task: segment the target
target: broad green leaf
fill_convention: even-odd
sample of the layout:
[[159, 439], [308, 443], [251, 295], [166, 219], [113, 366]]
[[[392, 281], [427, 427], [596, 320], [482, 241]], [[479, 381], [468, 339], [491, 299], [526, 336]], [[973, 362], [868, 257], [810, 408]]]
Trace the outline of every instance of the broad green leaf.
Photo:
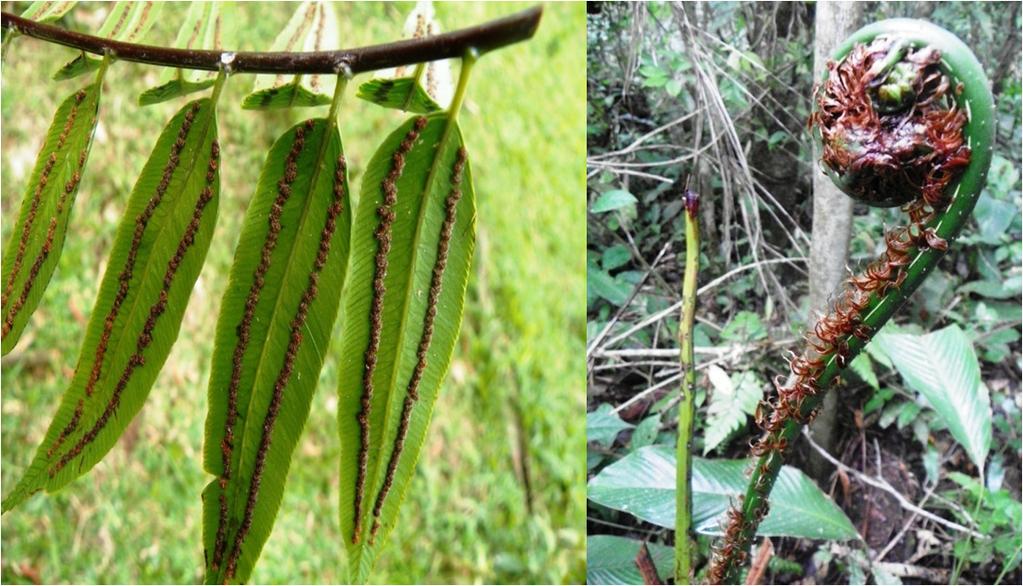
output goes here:
[[[218, 49], [221, 45], [222, 18], [218, 2], [190, 2], [188, 11], [172, 47], [188, 49]], [[165, 68], [158, 86], [145, 91], [138, 98], [139, 105], [144, 106], [158, 103], [206, 89], [214, 85], [217, 72], [187, 69]]]
[[630, 450], [634, 451], [640, 448], [654, 444], [660, 431], [661, 419], [661, 415], [652, 415], [642, 420], [637, 426], [630, 439]]
[[[348, 551], [350, 580], [364, 582], [379, 550], [397, 519], [398, 509], [411, 480], [441, 383], [447, 370], [460, 326], [469, 268], [475, 241], [475, 197], [460, 130], [449, 121], [445, 112], [411, 118], [385, 139], [367, 166], [355, 215], [349, 269], [343, 296], [341, 341], [339, 355], [338, 417], [341, 442], [340, 483], [340, 514], [342, 534]], [[368, 406], [362, 426], [358, 418], [364, 403]]]
[[622, 267], [632, 259], [631, 251], [626, 247], [622, 245], [614, 245], [604, 250], [601, 257], [601, 264], [604, 270], [609, 271]]
[[36, 0], [22, 13], [21, 17], [41, 22], [51, 22], [61, 18], [74, 7], [77, 1]]
[[610, 190], [601, 194], [594, 203], [591, 208], [591, 213], [602, 213], [628, 207], [633, 206], [637, 203], [637, 199], [628, 191], [618, 189], [616, 190]]
[[730, 341], [745, 342], [753, 340], [762, 339], [767, 337], [767, 330], [758, 314], [748, 311], [740, 311], [732, 318], [721, 332], [720, 336], [722, 340]]
[[873, 366], [868, 353], [861, 353], [849, 364], [849, 369], [853, 372], [863, 381], [876, 390], [879, 388], [879, 382], [873, 370]]
[[[151, 1], [139, 2], [120, 1], [114, 3], [101, 29], [97, 32], [96, 36], [127, 42], [137, 43], [142, 39], [159, 17], [164, 4]], [[77, 58], [66, 64], [54, 74], [53, 80], [65, 80], [99, 69], [102, 59], [82, 53]]]
[[[676, 466], [674, 446], [658, 445], [640, 449], [605, 468], [588, 483], [588, 499], [609, 508], [625, 512], [656, 525], [673, 529], [675, 521], [675, 481]], [[770, 494], [770, 511], [757, 531], [759, 535], [843, 540], [857, 538], [857, 533], [847, 516], [800, 471], [790, 466], [784, 466]], [[713, 460], [693, 458], [693, 523], [695, 531], [705, 534], [720, 534], [730, 501], [734, 502], [745, 492], [748, 482], [746, 471], [753, 464], [753, 460]]]
[[325, 119], [311, 119], [292, 128], [275, 142], [265, 162], [243, 226], [218, 320], [208, 393], [209, 408], [204, 447], [204, 469], [215, 476], [203, 493], [206, 580], [210, 583], [245, 582], [271, 530], [281, 500], [291, 456], [307, 416], [337, 312], [347, 262], [351, 220], [347, 172], [337, 125]]
[[2, 354], [7, 354], [14, 347], [31, 316], [37, 307], [61, 255], [71, 212], [90, 149], [97, 118], [101, 87], [99, 83], [94, 83], [67, 97], [58, 108], [45, 138], [23, 198], [16, 224], [4, 249], [2, 270]]
[[442, 109], [438, 105], [415, 78], [407, 77], [394, 79], [376, 78], [359, 85], [357, 97], [385, 107], [398, 109], [414, 113], [430, 113]]
[[635, 427], [621, 419], [613, 410], [611, 405], [605, 403], [600, 405], [593, 411], [587, 413], [586, 419], [587, 441], [597, 443], [606, 447], [610, 445], [621, 431]]
[[965, 449], [977, 466], [982, 470], [990, 447], [992, 414], [988, 389], [982, 381], [978, 361], [971, 342], [964, 332], [955, 324], [924, 335], [881, 333], [874, 340], [882, 347], [909, 386], [920, 393], [938, 414], [953, 436]]
[[[242, 107], [246, 109], [269, 109], [318, 106], [330, 104], [332, 96], [331, 88], [323, 86], [323, 76], [318, 74], [289, 76], [282, 74], [261, 74], [256, 76], [253, 92], [244, 99]], [[271, 46], [270, 51], [319, 51], [336, 49], [339, 45], [339, 35], [336, 17], [331, 2], [306, 0], [300, 3], [285, 28], [280, 32]]]
[[3, 502], [2, 510], [9, 510], [39, 490], [55, 491], [91, 469], [111, 448], [143, 404], [177, 336], [183, 314], [212, 237], [217, 212], [219, 185], [219, 154], [214, 103], [207, 97], [184, 106], [164, 128], [129, 198], [87, 328], [76, 371], [29, 469]]
[[722, 443], [734, 432], [746, 423], [748, 416], [753, 415], [763, 395], [763, 383], [753, 370], [735, 373], [730, 376], [722, 369], [714, 364], [708, 368], [708, 375], [714, 391], [708, 409], [703, 454], [705, 455]]
[[633, 290], [633, 286], [619, 278], [613, 277], [606, 271], [600, 269], [593, 266], [587, 266], [587, 287], [592, 296], [596, 296], [604, 299], [616, 305], [622, 305], [628, 300]]
[[[635, 561], [643, 542], [625, 537], [610, 535], [588, 535], [587, 540], [587, 585], [645, 584]], [[651, 543], [647, 543], [648, 550], [660, 577], [669, 578], [673, 570], [674, 554], [672, 547]]]

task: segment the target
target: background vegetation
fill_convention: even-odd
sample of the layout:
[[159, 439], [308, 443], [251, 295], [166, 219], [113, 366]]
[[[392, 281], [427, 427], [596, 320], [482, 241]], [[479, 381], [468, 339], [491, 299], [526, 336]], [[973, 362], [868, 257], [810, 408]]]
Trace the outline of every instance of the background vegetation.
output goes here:
[[[747, 457], [749, 441], [759, 435], [751, 416], [774, 376], [787, 374], [784, 351], [797, 349], [807, 320], [812, 156], [807, 126], [812, 88], [815, 5], [807, 3], [652, 3], [640, 6], [605, 3], [588, 20], [588, 434], [590, 582], [639, 580], [633, 559], [637, 541], [671, 545], [673, 513], [654, 509], [666, 490], [674, 495], [656, 456], [675, 443], [675, 400], [678, 388], [677, 329], [684, 246], [681, 191], [685, 182], [701, 194], [702, 254], [696, 333], [699, 407], [694, 451], [716, 460]], [[1019, 3], [867, 3], [862, 23], [893, 16], [926, 17], [956, 33], [973, 49], [993, 81], [998, 110], [997, 145], [987, 187], [964, 234], [886, 332], [905, 334], [900, 347], [924, 348], [935, 339], [920, 335], [940, 329], [966, 342], [955, 357], [974, 372], [969, 380], [990, 395], [993, 434], [984, 479], [940, 413], [922, 398], [919, 368], [879, 341], [839, 385], [837, 458], [846, 468], [829, 465], [818, 483], [851, 521], [860, 538], [843, 542], [774, 537], [774, 556], [760, 579], [769, 583], [925, 583], [1019, 581], [1021, 381], [1020, 12]], [[855, 207], [849, 269], [863, 268], [883, 248], [882, 227], [902, 222], [899, 211]], [[607, 486], [633, 464], [631, 496], [608, 506]], [[983, 534], [979, 540], [906, 509], [896, 495], [932, 514]], [[670, 576], [671, 549], [651, 546], [664, 578]], [[802, 440], [788, 462], [802, 468], [814, 450]], [[865, 484], [863, 477], [881, 478], [893, 493]], [[976, 506], [981, 480], [987, 488], [983, 506]], [[709, 539], [700, 538], [704, 554], [709, 553]]]
[[[418, 471], [402, 514], [406, 528], [395, 532], [373, 578], [380, 583], [558, 583], [584, 580], [582, 396], [578, 393], [583, 353], [583, 177], [583, 5], [548, 5], [536, 39], [484, 57], [475, 72], [461, 120], [471, 154], [479, 204], [479, 240], [463, 329]], [[252, 89], [252, 75], [230, 79], [219, 106], [223, 169], [220, 217], [206, 264], [192, 295], [180, 335], [146, 405], [110, 454], [91, 472], [54, 496], [37, 496], [2, 518], [2, 582], [191, 583], [202, 579], [200, 491], [208, 480], [200, 461], [208, 371], [215, 320], [242, 219], [263, 159], [274, 139], [299, 120], [325, 114], [326, 108], [271, 112], [242, 111], [240, 102]], [[144, 108], [135, 105], [138, 93], [158, 83], [160, 68], [116, 62], [107, 76], [97, 133], [60, 265], [22, 341], [2, 362], [2, 479], [6, 488], [27, 465], [72, 374], [80, 343], [124, 203], [160, 130], [185, 99]], [[256, 583], [331, 583], [341, 580], [344, 561], [337, 526], [336, 356], [328, 355], [307, 427], [296, 451], [277, 522], [252, 579]], [[4, 62], [2, 90], [3, 154], [3, 238], [5, 242], [43, 135], [60, 100], [84, 82], [51, 82], [49, 76], [74, 55], [73, 50], [19, 37]], [[354, 186], [379, 141], [405, 117], [354, 98], [354, 87], [370, 76], [358, 76], [342, 106], [341, 124]], [[411, 3], [337, 4], [344, 47], [398, 39]], [[294, 9], [281, 2], [229, 5], [227, 45], [248, 50], [266, 49]], [[437, 5], [438, 19], [446, 31], [527, 8], [528, 4]], [[101, 26], [105, 6], [81, 2], [61, 24], [92, 33]], [[185, 6], [167, 8], [146, 42], [171, 44]], [[28, 3], [3, 3], [4, 9], [19, 13]]]

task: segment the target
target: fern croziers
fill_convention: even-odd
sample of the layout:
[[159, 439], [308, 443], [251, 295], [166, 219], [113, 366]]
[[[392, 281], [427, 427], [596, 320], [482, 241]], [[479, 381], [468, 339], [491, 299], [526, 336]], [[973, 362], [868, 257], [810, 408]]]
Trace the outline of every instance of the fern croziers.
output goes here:
[[837, 186], [852, 197], [874, 206], [901, 206], [909, 219], [908, 225], [890, 230], [885, 236], [886, 250], [880, 258], [847, 282], [830, 310], [807, 335], [805, 352], [790, 359], [791, 383], [776, 382], [774, 398], [760, 407], [758, 420], [765, 433], [751, 448], [758, 460], [745, 495], [729, 514], [724, 536], [717, 548], [709, 575], [711, 583], [734, 583], [748, 555], [749, 545], [769, 507], [768, 497], [786, 455], [802, 427], [814, 418], [826, 389], [926, 277], [966, 223], [982, 190], [993, 149], [993, 101], [985, 73], [969, 49], [955, 36], [931, 23], [897, 18], [870, 25], [853, 34], [838, 50], [816, 94], [811, 124], [823, 147], [822, 164]]

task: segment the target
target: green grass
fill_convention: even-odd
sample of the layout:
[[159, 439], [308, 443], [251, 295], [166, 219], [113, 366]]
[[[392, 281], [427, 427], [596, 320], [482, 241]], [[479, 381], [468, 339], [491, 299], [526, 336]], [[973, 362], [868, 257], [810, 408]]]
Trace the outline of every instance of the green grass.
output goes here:
[[[584, 7], [580, 4], [548, 6], [536, 39], [484, 57], [475, 71], [462, 117], [479, 198], [479, 243], [470, 284], [464, 326], [399, 527], [380, 560], [374, 580], [383, 583], [577, 583], [584, 580], [585, 433], [583, 424], [584, 290]], [[264, 157], [274, 139], [298, 120], [327, 112], [324, 108], [265, 113], [241, 110], [241, 99], [252, 89], [251, 75], [230, 79], [221, 102], [222, 202], [213, 244], [187, 310], [179, 338], [143, 410], [108, 456], [89, 473], [55, 495], [38, 495], [2, 518], [2, 582], [97, 583], [195, 582], [202, 578], [200, 491], [208, 480], [200, 461], [209, 361], [217, 311], [243, 216]], [[144, 108], [135, 105], [137, 94], [158, 82], [159, 68], [117, 62], [107, 75], [97, 133], [59, 267], [19, 346], [2, 362], [2, 477], [5, 494], [27, 465], [69, 380], [122, 208], [160, 129], [186, 99]], [[260, 583], [341, 582], [345, 565], [337, 524], [336, 355], [326, 361], [307, 426], [296, 450], [280, 513], [251, 581]], [[67, 49], [20, 37], [5, 60], [2, 84], [2, 239], [6, 242], [42, 137], [60, 100], [86, 81], [52, 82], [48, 76], [76, 53]], [[354, 98], [354, 83], [342, 107], [341, 123], [354, 186], [379, 141], [404, 117]], [[395, 40], [410, 5], [337, 4], [344, 47]], [[233, 6], [231, 45], [244, 49], [267, 48], [292, 8], [272, 3]], [[477, 4], [437, 7], [445, 31], [483, 21], [529, 5]], [[146, 42], [170, 43], [183, 7], [168, 8]], [[83, 2], [73, 12], [80, 28], [97, 31], [99, 6]]]

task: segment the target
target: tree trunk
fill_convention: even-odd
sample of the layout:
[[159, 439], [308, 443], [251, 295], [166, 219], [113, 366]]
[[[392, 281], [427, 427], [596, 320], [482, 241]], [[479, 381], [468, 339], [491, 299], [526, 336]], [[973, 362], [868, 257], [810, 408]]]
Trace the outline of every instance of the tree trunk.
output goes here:
[[[827, 311], [829, 296], [840, 284], [845, 276], [852, 220], [852, 200], [837, 189], [828, 177], [814, 164], [813, 191], [813, 218], [811, 250], [809, 268], [809, 307], [808, 322], [812, 328], [820, 315]], [[816, 9], [815, 32], [814, 79], [819, 81], [826, 70], [826, 64], [835, 47], [860, 26], [863, 5], [858, 2], [829, 2], [818, 2]], [[838, 401], [837, 393], [831, 391], [825, 397], [820, 414], [810, 428], [815, 440], [829, 451], [833, 451], [836, 436], [835, 431]], [[820, 481], [825, 480], [831, 471], [831, 466], [815, 452], [811, 452], [810, 473]], [[820, 157], [819, 147], [814, 145], [814, 161]]]

